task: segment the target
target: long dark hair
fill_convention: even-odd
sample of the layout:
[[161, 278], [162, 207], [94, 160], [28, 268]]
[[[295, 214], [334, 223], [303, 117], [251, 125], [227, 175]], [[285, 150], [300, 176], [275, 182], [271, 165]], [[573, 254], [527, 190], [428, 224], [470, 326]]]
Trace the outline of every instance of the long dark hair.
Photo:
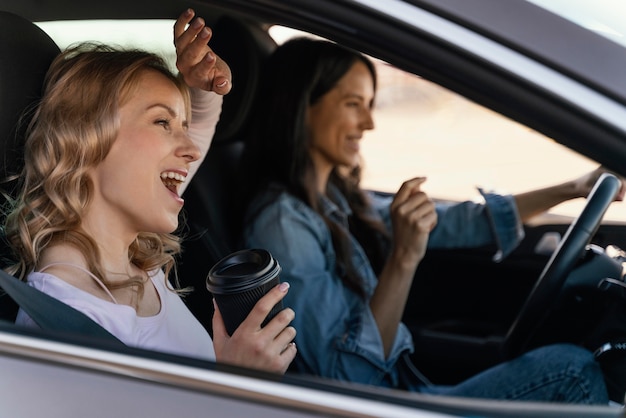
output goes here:
[[[254, 113], [255, 121], [253, 136], [246, 148], [243, 167], [248, 169], [244, 192], [248, 201], [271, 183], [279, 183], [290, 193], [305, 202], [323, 218], [330, 230], [337, 259], [337, 270], [345, 284], [359, 295], [364, 296], [362, 281], [350, 260], [350, 238], [349, 233], [320, 212], [320, 196], [316, 188], [316, 174], [309, 153], [309, 137], [306, 121], [306, 110], [333, 88], [357, 61], [363, 62], [370, 72], [376, 90], [376, 72], [373, 63], [362, 54], [329, 41], [306, 38], [295, 38], [278, 47], [267, 61]], [[372, 216], [368, 201], [360, 187], [358, 171], [346, 176], [335, 169], [329, 179], [329, 184], [335, 185], [346, 197], [353, 211], [350, 223], [350, 231], [369, 252], [370, 262], [378, 274], [386, 258], [387, 245], [379, 245], [386, 237], [386, 231], [381, 222]]]

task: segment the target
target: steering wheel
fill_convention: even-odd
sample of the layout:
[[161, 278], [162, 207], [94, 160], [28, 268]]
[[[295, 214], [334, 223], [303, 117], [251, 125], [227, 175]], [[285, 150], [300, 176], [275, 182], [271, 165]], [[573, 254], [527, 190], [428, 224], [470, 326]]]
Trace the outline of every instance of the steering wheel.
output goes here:
[[507, 332], [503, 344], [503, 353], [506, 358], [512, 358], [522, 353], [533, 334], [535, 332], [553, 300], [557, 297], [567, 277], [584, 253], [593, 236], [597, 230], [606, 211], [620, 189], [620, 181], [612, 174], [604, 173], [599, 178], [587, 198], [587, 202], [582, 212], [571, 224], [544, 268], [518, 315]]

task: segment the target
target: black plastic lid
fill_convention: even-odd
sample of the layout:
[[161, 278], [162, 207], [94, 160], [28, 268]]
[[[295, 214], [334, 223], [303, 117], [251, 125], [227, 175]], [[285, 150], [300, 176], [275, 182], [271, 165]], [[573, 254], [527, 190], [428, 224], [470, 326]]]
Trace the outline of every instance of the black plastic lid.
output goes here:
[[222, 294], [242, 292], [261, 285], [273, 279], [280, 273], [281, 269], [278, 263], [267, 250], [259, 249], [246, 249], [231, 254], [225, 257], [213, 266], [209, 273], [206, 283], [207, 289], [212, 293]]

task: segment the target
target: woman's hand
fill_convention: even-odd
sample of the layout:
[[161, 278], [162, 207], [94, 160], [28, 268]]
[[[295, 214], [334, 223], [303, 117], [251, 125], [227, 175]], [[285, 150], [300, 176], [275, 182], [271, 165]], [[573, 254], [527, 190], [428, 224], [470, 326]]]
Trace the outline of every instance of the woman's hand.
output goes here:
[[418, 177], [405, 182], [396, 194], [390, 206], [393, 228], [394, 252], [402, 256], [398, 258], [408, 263], [415, 263], [421, 261], [425, 253], [429, 235], [437, 222], [437, 216], [434, 203], [421, 189], [421, 185], [426, 181], [426, 177]]
[[626, 190], [626, 183], [624, 178], [600, 165], [598, 168], [574, 180], [575, 189], [578, 197], [587, 197], [593, 187], [599, 178], [604, 173], [610, 173], [615, 175], [621, 182], [621, 187], [614, 200], [617, 201], [623, 201]]
[[230, 92], [232, 85], [232, 77], [230, 67], [207, 45], [213, 35], [211, 29], [205, 25], [205, 20], [199, 17], [190, 22], [196, 14], [192, 9], [188, 9], [178, 17], [174, 27], [174, 41], [177, 57], [176, 65], [188, 86], [202, 89], [208, 91], [213, 91], [218, 94], [224, 95]]
[[296, 329], [288, 325], [296, 317], [293, 309], [285, 308], [280, 312], [267, 324], [261, 329], [262, 323], [276, 303], [283, 299], [287, 292], [289, 287], [288, 283], [284, 282], [279, 284], [258, 301], [248, 316], [230, 337], [225, 328], [221, 314], [216, 304], [213, 319], [213, 340], [217, 361], [225, 363], [277, 373], [284, 373], [295, 357], [297, 351], [293, 340], [296, 334]]
[[393, 229], [393, 247], [390, 255], [379, 277], [378, 283], [370, 301], [370, 306], [378, 327], [384, 351], [386, 357], [391, 352], [400, 321], [401, 321], [417, 266], [424, 256], [426, 251], [429, 234], [438, 222], [434, 202], [420, 189], [426, 178], [420, 177], [405, 181], [396, 194], [390, 206]]

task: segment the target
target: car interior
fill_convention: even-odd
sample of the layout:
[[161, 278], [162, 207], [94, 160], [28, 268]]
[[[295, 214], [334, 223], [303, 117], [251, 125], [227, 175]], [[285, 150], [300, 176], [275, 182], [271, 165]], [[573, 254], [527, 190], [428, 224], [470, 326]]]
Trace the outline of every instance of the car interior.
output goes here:
[[[609, 226], [599, 226], [603, 215], [616, 190], [616, 183], [609, 180], [598, 192], [598, 201], [588, 205], [595, 218], [590, 226], [589, 219], [579, 219], [575, 234], [567, 233], [574, 225], [564, 224], [556, 227], [562, 235], [570, 235], [570, 239], [558, 254], [538, 254], [533, 248], [547, 230], [554, 232], [554, 226], [526, 226], [527, 238], [511, 257], [500, 263], [493, 263], [494, 247], [487, 247], [463, 251], [431, 250], [418, 269], [404, 317], [416, 341], [415, 363], [436, 381], [443, 383], [455, 382], [533, 347], [555, 341], [567, 341], [589, 345], [592, 350], [599, 343], [594, 340], [596, 326], [612, 307], [621, 301], [621, 290], [613, 288], [599, 294], [593, 289], [597, 275], [619, 279], [622, 275], [622, 264], [601, 252], [590, 251], [584, 260], [578, 261], [571, 251], [578, 253], [593, 239], [595, 245], [604, 246], [615, 242], [619, 232], [612, 233]], [[249, 134], [247, 121], [258, 80], [259, 70], [277, 43], [266, 32], [241, 20], [224, 17], [216, 20], [213, 46], [229, 63], [233, 71], [233, 91], [225, 97], [223, 113], [207, 158], [185, 192], [184, 222], [186, 239], [179, 267], [181, 282], [194, 287], [195, 291], [186, 298], [187, 304], [210, 332], [212, 307], [205, 302], [210, 296], [204, 281], [212, 265], [231, 252], [238, 250], [236, 238], [240, 235], [236, 184], [239, 160]], [[459, 262], [468, 266], [461, 278], [456, 274], [441, 281], [441, 272], [449, 270], [449, 259], [460, 257]], [[562, 297], [549, 317], [543, 316], [547, 299]], [[576, 325], [568, 329], [562, 325], [573, 318]], [[477, 289], [471, 278], [480, 277], [481, 283]], [[578, 271], [567, 277], [576, 262]], [[566, 278], [571, 287], [561, 291]], [[503, 283], [501, 278], [511, 276], [515, 279]], [[594, 270], [593, 279], [586, 273]]]
[[[578, 218], [578, 227], [582, 222], [591, 221], [592, 228], [573, 238], [573, 245], [562, 249], [568, 259], [563, 262], [552, 254], [538, 254], [534, 249], [545, 232], [557, 232], [568, 237], [572, 224], [526, 226], [526, 239], [507, 261], [492, 263], [493, 247], [486, 247], [455, 253], [456, 264], [465, 266], [461, 274], [449, 266], [450, 250], [432, 251], [420, 265], [404, 318], [414, 336], [417, 348], [414, 359], [419, 368], [435, 383], [450, 383], [461, 380], [521, 350], [554, 341], [568, 341], [595, 346], [599, 344], [592, 330], [606, 315], [615, 313], [626, 296], [622, 285], [604, 281], [604, 288], [598, 282], [598, 277], [622, 280], [621, 254], [613, 257], [589, 247], [581, 260], [576, 257], [589, 242], [601, 249], [612, 243], [626, 249], [626, 241], [621, 229], [610, 225], [598, 225], [606, 208], [615, 192], [615, 183], [609, 180], [599, 188], [598, 199], [591, 207], [591, 220]], [[194, 291], [184, 299], [192, 312], [210, 332], [212, 312], [211, 296], [205, 287], [205, 279], [212, 266], [223, 257], [236, 250], [240, 224], [236, 185], [240, 157], [249, 134], [247, 122], [258, 84], [259, 70], [277, 43], [261, 27], [242, 19], [218, 15], [209, 25], [215, 30], [211, 45], [230, 65], [233, 75], [233, 89], [225, 98], [221, 117], [208, 155], [185, 192], [185, 207], [181, 214], [181, 233], [186, 237], [177, 270], [182, 286], [193, 286]], [[29, 20], [11, 13], [0, 11], [0, 108], [0, 136], [6, 139], [0, 145], [2, 178], [11, 180], [3, 187], [9, 194], [13, 191], [20, 172], [22, 143], [29, 113], [39, 97], [45, 71], [59, 49], [52, 39]], [[544, 305], [528, 306], [528, 297], [536, 291], [543, 298], [559, 298], [547, 318], [541, 309]], [[18, 305], [4, 295], [0, 300], [0, 316], [9, 322], [14, 319]], [[537, 278], [552, 274], [559, 275], [559, 285], [545, 293], [536, 284]], [[10, 263], [11, 256], [4, 245], [2, 254], [4, 267]], [[558, 272], [554, 273], [547, 265], [555, 265]], [[511, 280], [501, 281], [502, 276], [508, 276]], [[520, 311], [526, 315], [520, 322]], [[561, 288], [566, 278], [568, 285]]]
[[259, 83], [259, 72], [264, 60], [276, 45], [265, 31], [224, 16], [214, 24], [214, 36], [211, 41], [214, 48], [230, 66], [233, 74], [233, 88], [224, 98], [222, 113], [208, 154], [185, 192], [185, 202], [181, 221], [185, 238], [184, 249], [178, 268], [179, 277], [183, 286], [192, 286], [195, 291], [186, 297], [186, 302], [207, 329], [211, 330], [212, 304], [206, 304], [212, 297], [206, 288], [205, 280], [212, 266], [225, 256], [239, 249], [237, 245], [241, 222], [236, 215], [241, 213], [238, 206], [237, 189], [239, 166], [248, 133], [248, 121], [255, 92]]

